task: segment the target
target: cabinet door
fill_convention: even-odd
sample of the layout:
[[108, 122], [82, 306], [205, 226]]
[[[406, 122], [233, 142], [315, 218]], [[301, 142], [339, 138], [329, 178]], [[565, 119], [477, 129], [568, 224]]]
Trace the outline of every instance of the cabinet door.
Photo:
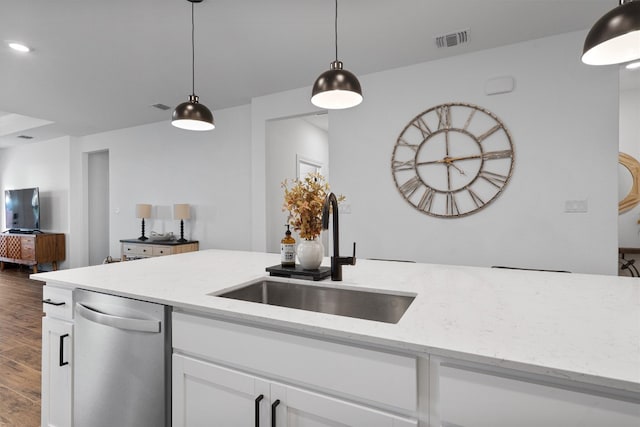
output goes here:
[[271, 384], [271, 398], [273, 403], [280, 402], [275, 408], [276, 422], [273, 427], [402, 427], [418, 427], [417, 420], [401, 417], [346, 401], [294, 387], [277, 384]]
[[478, 427], [510, 426], [527, 427], [600, 427], [605, 426], [628, 427], [636, 427], [640, 425], [640, 404], [621, 401], [585, 393], [513, 379], [447, 366], [439, 366], [440, 415], [443, 426]]
[[42, 323], [42, 394], [41, 411], [42, 426], [49, 427], [72, 427], [72, 371], [73, 367], [72, 348], [73, 324], [65, 321], [44, 317]]
[[[228, 427], [269, 426], [269, 404], [268, 400], [269, 384], [253, 376], [180, 355], [174, 354], [172, 369], [172, 427], [203, 427], [220, 426]], [[259, 418], [259, 423], [256, 423], [256, 410]]]
[[22, 245], [21, 236], [6, 236], [6, 257], [13, 259], [21, 259], [21, 247]]

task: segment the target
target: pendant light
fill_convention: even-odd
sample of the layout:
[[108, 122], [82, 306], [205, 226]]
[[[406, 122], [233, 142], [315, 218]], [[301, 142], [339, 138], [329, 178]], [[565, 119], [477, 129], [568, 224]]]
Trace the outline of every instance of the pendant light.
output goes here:
[[199, 97], [195, 95], [195, 48], [194, 35], [195, 31], [194, 18], [194, 3], [199, 3], [204, 0], [186, 0], [191, 2], [191, 14], [192, 30], [191, 34], [192, 48], [192, 93], [189, 97], [189, 101], [183, 103], [177, 106], [173, 112], [172, 117], [172, 125], [176, 127], [188, 130], [202, 131], [211, 130], [215, 128], [214, 120], [211, 111], [203, 104], [199, 104]]
[[337, 0], [335, 0], [335, 45], [336, 59], [330, 65], [330, 70], [326, 71], [319, 76], [315, 82], [312, 91], [311, 102], [318, 107], [326, 109], [343, 109], [352, 107], [359, 104], [363, 101], [361, 86], [356, 76], [350, 72], [343, 69], [343, 63], [338, 60], [337, 22], [338, 16], [338, 7]]
[[619, 0], [619, 5], [600, 18], [593, 26], [585, 39], [582, 62], [589, 65], [604, 65], [617, 64], [634, 60], [640, 59], [640, 1], [626, 0]]

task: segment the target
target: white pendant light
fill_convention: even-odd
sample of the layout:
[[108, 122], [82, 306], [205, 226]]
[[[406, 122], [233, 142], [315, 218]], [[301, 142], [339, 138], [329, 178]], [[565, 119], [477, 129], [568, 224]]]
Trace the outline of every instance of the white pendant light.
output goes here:
[[194, 18], [194, 3], [199, 3], [204, 0], [186, 0], [191, 2], [192, 11], [191, 15], [192, 21], [192, 93], [189, 97], [189, 101], [183, 103], [177, 106], [173, 112], [171, 124], [176, 127], [187, 130], [202, 131], [211, 130], [215, 128], [214, 118], [210, 110], [204, 104], [200, 104], [198, 96], [195, 93], [195, 48], [194, 35], [195, 31]]
[[330, 65], [330, 70], [324, 72], [315, 81], [312, 91], [311, 102], [318, 107], [326, 109], [343, 109], [352, 107], [361, 103], [363, 99], [360, 83], [355, 75], [348, 71], [343, 69], [343, 63], [338, 60], [338, 53], [337, 30], [338, 8], [337, 0], [335, 0], [335, 43], [336, 59]]
[[617, 64], [640, 59], [640, 1], [626, 0], [619, 0], [619, 5], [600, 18], [592, 27], [585, 40], [582, 58], [582, 62], [589, 65], [606, 65]]

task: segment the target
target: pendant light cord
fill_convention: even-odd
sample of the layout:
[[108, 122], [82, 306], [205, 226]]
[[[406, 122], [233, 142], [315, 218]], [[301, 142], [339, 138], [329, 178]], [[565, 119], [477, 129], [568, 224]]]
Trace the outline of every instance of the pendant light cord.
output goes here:
[[192, 8], [191, 18], [192, 28], [191, 35], [192, 41], [191, 39], [192, 49], [192, 93], [195, 97], [195, 38], [194, 9], [194, 2], [191, 2]]
[[337, 23], [338, 19], [338, 0], [335, 0], [335, 21], [334, 19], [335, 27], [335, 47], [336, 63], [338, 60], [338, 27]]

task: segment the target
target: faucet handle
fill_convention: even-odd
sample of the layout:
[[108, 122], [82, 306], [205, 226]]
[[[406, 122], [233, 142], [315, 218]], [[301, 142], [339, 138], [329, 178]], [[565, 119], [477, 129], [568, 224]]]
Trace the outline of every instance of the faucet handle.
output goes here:
[[350, 265], [356, 265], [356, 242], [353, 242], [353, 255], [350, 260]]

